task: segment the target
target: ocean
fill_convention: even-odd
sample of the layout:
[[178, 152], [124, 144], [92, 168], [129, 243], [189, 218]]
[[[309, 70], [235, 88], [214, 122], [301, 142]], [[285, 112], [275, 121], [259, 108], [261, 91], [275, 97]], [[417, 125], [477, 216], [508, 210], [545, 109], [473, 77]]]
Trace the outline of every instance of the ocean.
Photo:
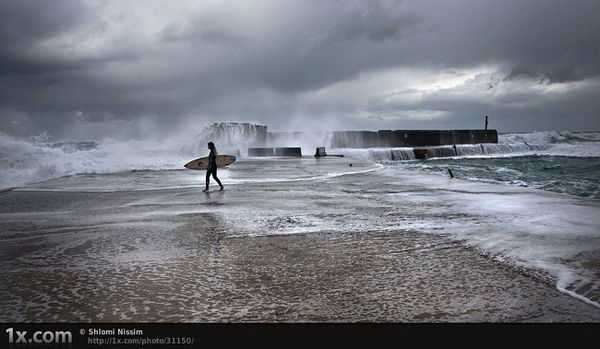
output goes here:
[[[473, 181], [534, 188], [596, 199], [600, 198], [600, 132], [549, 131], [547, 132], [513, 133], [499, 134], [498, 144], [473, 145], [458, 145], [458, 156], [431, 158], [424, 161], [411, 159], [411, 151], [405, 148], [331, 149], [328, 152], [343, 154], [347, 157], [373, 161], [399, 171], [415, 170], [447, 177], [449, 168], [457, 178]], [[134, 140], [124, 142], [115, 140], [50, 142], [47, 136], [37, 137], [30, 140], [21, 140], [0, 133], [0, 160], [5, 165], [0, 170], [0, 190], [22, 186], [67, 176], [131, 173], [138, 171], [160, 171], [181, 170], [181, 164], [206, 153], [204, 146], [193, 142], [184, 143], [181, 139], [168, 139], [161, 142]], [[145, 189], [190, 186], [189, 177], [184, 175], [178, 177], [180, 181], [147, 181]], [[302, 154], [313, 154], [314, 148], [305, 146]], [[268, 176], [262, 180], [282, 179]]]
[[591, 198], [600, 199], [600, 133], [595, 132], [550, 131], [550, 132], [516, 133], [499, 134], [498, 144], [472, 145], [457, 145], [458, 156], [436, 157], [425, 160], [411, 160], [411, 151], [402, 148], [384, 149], [346, 149], [341, 151], [345, 155], [364, 159], [371, 159], [400, 171], [407, 170], [416, 170], [443, 176], [449, 176], [448, 168], [458, 178], [476, 182], [498, 183], [504, 185], [527, 187]]
[[[560, 292], [600, 310], [600, 214], [600, 132], [551, 131], [499, 134], [499, 144], [457, 145], [456, 156], [414, 160], [407, 148], [327, 149], [329, 154], [344, 154], [343, 158], [313, 158], [313, 144], [303, 145], [303, 158], [255, 158], [242, 156], [229, 168], [219, 170], [219, 175], [230, 195], [245, 202], [228, 201], [227, 197], [197, 196], [204, 203], [200, 211], [221, 217], [219, 227], [231, 238], [325, 233], [346, 234], [415, 234], [434, 238], [439, 236], [476, 251], [490, 261], [541, 279], [554, 285]], [[3, 230], [0, 238], [11, 242], [36, 230], [36, 224], [57, 224], [43, 229], [45, 238], [54, 239], [61, 248], [20, 258], [5, 265], [12, 271], [57, 258], [58, 265], [86, 265], [79, 254], [74, 257], [59, 251], [75, 251], [73, 234], [91, 229], [94, 233], [81, 236], [117, 246], [117, 242], [105, 240], [100, 232], [122, 225], [128, 230], [138, 215], [162, 217], [153, 235], [170, 229], [169, 217], [199, 214], [195, 199], [177, 193], [199, 193], [204, 184], [204, 171], [183, 170], [183, 164], [208, 152], [203, 144], [186, 143], [183, 139], [166, 139], [159, 142], [133, 140], [124, 142], [114, 140], [53, 142], [44, 137], [25, 141], [0, 135], [0, 158], [5, 165], [0, 171], [0, 185], [6, 205], [0, 215]], [[51, 209], [54, 195], [116, 194], [141, 198], [114, 207], [109, 203], [94, 205], [92, 200], [85, 201], [86, 208], [81, 215], [93, 215], [85, 219], [66, 211], [42, 212], [38, 218], [22, 207], [23, 203], [9, 195], [26, 195], [45, 192]], [[171, 257], [192, 252], [188, 247], [159, 246], [139, 235], [132, 249], [137, 252], [98, 257], [113, 263], [147, 263], [168, 250]], [[95, 211], [107, 210], [107, 218], [97, 217]], [[261, 203], [252, 204], [252, 195], [261, 195]], [[449, 178], [448, 169], [452, 169], [455, 179]], [[80, 227], [66, 231], [65, 225]], [[17, 303], [4, 306], [18, 308]]]

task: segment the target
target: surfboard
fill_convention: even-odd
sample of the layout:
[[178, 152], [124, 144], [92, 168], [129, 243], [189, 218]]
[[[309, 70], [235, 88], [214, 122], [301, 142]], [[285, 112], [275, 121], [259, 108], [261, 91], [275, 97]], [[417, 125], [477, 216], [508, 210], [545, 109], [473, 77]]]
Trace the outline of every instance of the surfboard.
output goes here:
[[[208, 165], [208, 157], [203, 157], [202, 158], [194, 159], [183, 166], [187, 168], [194, 170], [206, 170]], [[217, 168], [221, 168], [231, 164], [236, 161], [236, 157], [231, 155], [217, 155], [216, 158]]]

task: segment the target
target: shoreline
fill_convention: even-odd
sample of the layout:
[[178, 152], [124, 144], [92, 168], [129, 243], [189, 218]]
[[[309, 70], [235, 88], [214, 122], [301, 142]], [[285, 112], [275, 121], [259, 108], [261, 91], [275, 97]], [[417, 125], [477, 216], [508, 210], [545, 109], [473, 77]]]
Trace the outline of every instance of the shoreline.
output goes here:
[[[30, 298], [33, 304], [42, 295], [53, 294], [53, 301], [41, 306], [29, 306], [25, 309], [13, 308], [22, 318], [4, 318], [3, 321], [68, 322], [500, 322], [600, 322], [600, 315], [577, 300], [560, 293], [551, 285], [505, 265], [500, 265], [461, 244], [443, 237], [406, 232], [317, 233], [252, 237], [225, 237], [223, 233], [215, 232], [200, 242], [203, 254], [174, 261], [150, 261], [83, 270], [64, 268], [59, 271], [53, 269], [21, 271], [19, 276], [7, 274], [7, 280], [13, 285], [38, 285], [33, 293], [20, 293], [17, 297]], [[52, 291], [71, 284], [85, 285], [68, 292]], [[364, 239], [375, 240], [378, 244], [364, 243]], [[198, 221], [192, 220], [188, 224], [197, 226]]]
[[[10, 191], [0, 196], [2, 229], [0, 255], [3, 264], [0, 308], [4, 321], [163, 322], [571, 322], [600, 322], [600, 310], [560, 291], [550, 275], [500, 260], [494, 251], [485, 251], [455, 234], [490, 225], [467, 207], [458, 207], [453, 195], [488, 196], [540, 200], [518, 188], [485, 187], [487, 191], [453, 179], [431, 183], [429, 177], [391, 179], [384, 170], [320, 180], [226, 185], [226, 191], [204, 194], [194, 188], [148, 191], [92, 192]], [[553, 201], [558, 195], [547, 194], [541, 199]], [[383, 189], [378, 185], [380, 175], [387, 184]], [[515, 228], [507, 224], [506, 233]]]

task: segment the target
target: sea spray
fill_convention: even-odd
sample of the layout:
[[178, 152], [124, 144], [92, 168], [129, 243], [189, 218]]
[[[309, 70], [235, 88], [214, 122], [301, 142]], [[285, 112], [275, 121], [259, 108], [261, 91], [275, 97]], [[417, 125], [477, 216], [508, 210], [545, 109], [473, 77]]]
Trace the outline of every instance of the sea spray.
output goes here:
[[145, 169], [173, 169], [180, 168], [187, 159], [191, 158], [194, 154], [185, 152], [184, 148], [171, 143], [136, 140], [122, 141], [107, 139], [100, 141], [86, 141], [50, 142], [46, 139], [37, 138], [30, 140], [18, 139], [5, 134], [0, 134], [0, 160], [5, 165], [0, 170], [0, 188], [4, 189], [64, 176], [82, 173], [109, 173]]
[[[600, 132], [547, 131], [541, 132], [499, 134], [499, 144], [457, 144], [453, 158], [422, 161], [414, 161], [414, 153], [411, 148], [327, 149], [350, 158], [356, 158], [446, 174], [447, 168], [453, 166], [454, 172], [459, 178], [528, 186], [546, 190], [564, 192], [593, 197], [600, 197], [597, 175], [600, 167]], [[123, 172], [135, 170], [162, 170], [181, 169], [187, 161], [207, 154], [206, 139], [216, 135], [208, 133], [206, 125], [199, 125], [158, 140], [73, 140], [53, 141], [49, 135], [44, 133], [30, 139], [20, 139], [0, 132], [0, 160], [4, 165], [0, 170], [0, 189], [22, 186], [31, 183], [74, 174]], [[312, 154], [316, 146], [329, 146], [331, 132], [319, 132], [319, 137], [308, 139], [301, 134], [272, 132], [267, 134], [266, 143], [281, 146], [301, 146], [304, 154]], [[245, 156], [246, 146], [262, 141], [256, 138], [257, 130], [250, 136], [243, 125], [236, 128], [232, 126], [216, 140], [222, 153], [238, 150]], [[528, 160], [539, 166], [524, 172], [522, 168]], [[514, 177], [509, 177], [510, 171], [502, 172], [502, 168], [514, 170]], [[475, 160], [479, 158], [496, 160]]]

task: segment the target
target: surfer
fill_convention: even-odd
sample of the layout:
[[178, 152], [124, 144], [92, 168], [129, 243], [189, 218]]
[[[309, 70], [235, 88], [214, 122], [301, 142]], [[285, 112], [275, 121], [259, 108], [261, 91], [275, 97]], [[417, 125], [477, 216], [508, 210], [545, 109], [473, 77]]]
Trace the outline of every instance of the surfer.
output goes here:
[[208, 158], [208, 165], [206, 175], [206, 186], [203, 192], [207, 192], [209, 188], [210, 176], [214, 178], [219, 185], [221, 192], [224, 188], [221, 182], [217, 176], [217, 168], [216, 157], [218, 152], [213, 142], [208, 142], [208, 148], [210, 151]]

